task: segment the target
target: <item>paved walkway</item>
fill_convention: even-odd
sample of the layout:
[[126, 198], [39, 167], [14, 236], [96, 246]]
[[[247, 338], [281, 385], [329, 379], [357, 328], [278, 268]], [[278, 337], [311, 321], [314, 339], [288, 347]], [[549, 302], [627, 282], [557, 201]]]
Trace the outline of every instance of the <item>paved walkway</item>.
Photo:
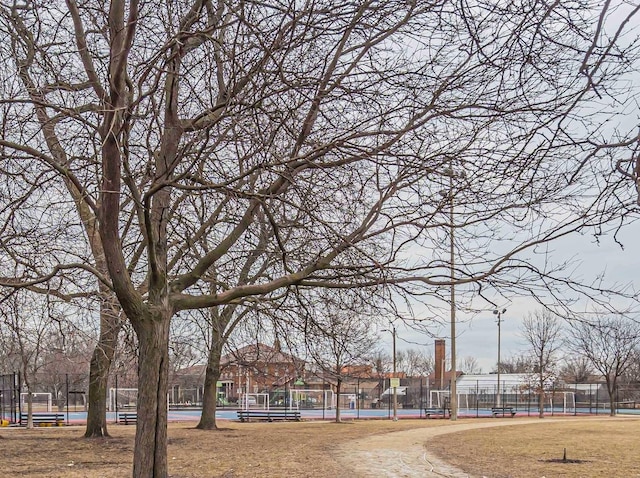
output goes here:
[[467, 430], [500, 426], [509, 426], [549, 422], [536, 419], [509, 419], [507, 420], [489, 420], [483, 423], [461, 423], [457, 425], [422, 428], [373, 436], [350, 442], [347, 448], [336, 452], [338, 461], [354, 471], [357, 476], [363, 478], [378, 478], [382, 477], [391, 478], [474, 478], [441, 460], [426, 450], [425, 445], [430, 438], [440, 435]]

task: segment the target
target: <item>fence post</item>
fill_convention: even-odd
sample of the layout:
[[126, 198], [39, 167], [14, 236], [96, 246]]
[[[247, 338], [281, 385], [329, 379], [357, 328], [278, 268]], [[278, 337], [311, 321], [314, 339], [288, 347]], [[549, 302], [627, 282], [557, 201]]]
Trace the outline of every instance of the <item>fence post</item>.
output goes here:
[[115, 422], [118, 423], [118, 375], [116, 372], [115, 379], [115, 387], [114, 404], [115, 418]]
[[424, 406], [423, 397], [423, 377], [421, 377], [420, 380], [420, 392], [419, 397], [420, 395], [419, 406], [419, 418], [422, 418], [422, 414]]
[[326, 390], [326, 386], [324, 377], [324, 373], [323, 372], [322, 392], [322, 417], [323, 421], [325, 420], [326, 400], [326, 395], [327, 397]]
[[17, 396], [18, 410], [18, 414], [17, 419], [20, 421], [21, 425], [22, 417], [22, 410], [21, 389], [21, 374], [19, 371], [17, 374]]
[[288, 388], [288, 384], [289, 383], [285, 382], [285, 397], [284, 399], [285, 411], [291, 408], [291, 399]]
[[389, 378], [389, 384], [388, 391], [390, 392], [388, 395], [387, 393], [388, 401], [388, 417], [390, 420], [391, 416], [391, 401], [392, 403], [391, 394], [390, 396], [391, 390], [391, 384], [390, 380], [392, 380]]
[[480, 417], [479, 416], [479, 382], [480, 381], [476, 380], [476, 392], [475, 397], [476, 407], [476, 418]]
[[69, 423], [69, 382], [68, 373], [65, 373], [65, 377], [66, 395], [66, 424], [68, 427]]

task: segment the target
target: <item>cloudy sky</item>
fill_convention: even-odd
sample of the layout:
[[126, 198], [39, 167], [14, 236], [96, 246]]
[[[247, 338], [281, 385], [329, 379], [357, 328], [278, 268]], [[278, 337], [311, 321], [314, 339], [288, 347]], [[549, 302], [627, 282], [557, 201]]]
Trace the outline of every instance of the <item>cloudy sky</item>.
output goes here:
[[[552, 244], [550, 255], [556, 263], [573, 258], [579, 265], [576, 273], [584, 282], [589, 282], [604, 274], [605, 285], [633, 283], [635, 289], [640, 289], [640, 257], [637, 246], [640, 235], [640, 224], [632, 224], [621, 231], [618, 237], [624, 248], [615, 242], [611, 235], [601, 238], [598, 245], [591, 236], [573, 236], [561, 242]], [[458, 361], [467, 356], [475, 357], [485, 373], [494, 370], [497, 362], [497, 329], [496, 316], [492, 313], [493, 309], [489, 305], [485, 313], [478, 314], [473, 317], [458, 313], [457, 350]], [[506, 358], [526, 350], [526, 344], [520, 335], [521, 321], [526, 314], [540, 308], [533, 299], [525, 298], [516, 298], [510, 303], [500, 304], [508, 311], [504, 314], [501, 329], [501, 357]], [[400, 325], [398, 328], [397, 349], [424, 348], [433, 356], [434, 338], [419, 334]], [[381, 333], [382, 347], [391, 355], [392, 344], [391, 333]], [[447, 339], [447, 354], [450, 348], [450, 333], [447, 325], [435, 333]], [[592, 310], [593, 305], [585, 301], [578, 305], [576, 309]]]

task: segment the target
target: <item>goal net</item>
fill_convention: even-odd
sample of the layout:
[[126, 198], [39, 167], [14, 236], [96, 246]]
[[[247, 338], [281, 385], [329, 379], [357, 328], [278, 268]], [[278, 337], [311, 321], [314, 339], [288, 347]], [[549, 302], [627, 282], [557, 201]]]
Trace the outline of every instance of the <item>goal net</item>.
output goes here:
[[549, 396], [549, 404], [551, 410], [560, 410], [560, 413], [566, 414], [567, 413], [573, 413], [576, 411], [575, 392], [559, 392], [557, 391], [550, 395]]
[[[450, 407], [450, 392], [447, 390], [430, 390], [429, 401], [428, 408], [442, 408], [445, 406]], [[462, 393], [457, 393], [457, 410], [469, 411], [469, 394], [464, 392]]]
[[[32, 404], [32, 408], [34, 412], [52, 412], [52, 394], [43, 392], [35, 392], [31, 394]], [[21, 406], [22, 410], [26, 412], [28, 401], [29, 392], [24, 392], [20, 394]]]
[[109, 411], [128, 410], [134, 410], [137, 406], [138, 388], [110, 388], [109, 391], [108, 403]]
[[428, 408], [443, 408], [445, 405], [449, 406], [450, 398], [450, 392], [447, 390], [430, 390]]
[[253, 408], [256, 409], [262, 409], [269, 410], [269, 393], [241, 393], [240, 399], [238, 403], [240, 408], [247, 409]]
[[292, 408], [318, 408], [331, 409], [336, 407], [335, 394], [332, 390], [314, 389], [291, 389], [289, 392], [289, 403]]

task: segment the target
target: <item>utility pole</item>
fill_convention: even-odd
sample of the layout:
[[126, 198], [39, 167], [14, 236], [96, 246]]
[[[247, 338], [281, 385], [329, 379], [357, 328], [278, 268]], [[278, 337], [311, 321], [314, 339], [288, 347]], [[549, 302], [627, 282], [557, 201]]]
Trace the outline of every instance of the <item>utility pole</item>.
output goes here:
[[396, 421], [398, 420], [397, 415], [397, 387], [396, 368], [397, 364], [396, 357], [396, 328], [393, 324], [390, 329], [383, 329], [382, 332], [391, 332], [393, 341], [392, 340], [393, 367], [393, 371], [392, 373], [393, 377], [390, 381], [390, 387], [393, 383], [393, 420]]
[[501, 358], [500, 351], [501, 353], [501, 327], [502, 315], [506, 312], [506, 308], [501, 310], [501, 311], [497, 309], [492, 312], [497, 316], [498, 336], [497, 359], [497, 383], [496, 402], [496, 406], [499, 407], [501, 406], [500, 380]]
[[451, 344], [451, 366], [450, 389], [450, 420], [457, 420], [458, 405], [457, 400], [457, 387], [456, 324], [455, 280], [455, 240], [454, 205], [455, 201], [454, 186], [454, 178], [465, 178], [465, 174], [464, 170], [456, 173], [453, 167], [453, 158], [450, 158], [449, 167], [443, 171], [443, 175], [449, 177], [448, 186], [448, 192], [442, 191], [439, 193], [448, 199], [449, 203], [449, 230], [450, 242], [449, 246], [450, 264], [450, 322]]
[[455, 293], [455, 271], [454, 236], [454, 215], [453, 170], [452, 168], [449, 177], [449, 192], [450, 208], [449, 212], [450, 228], [450, 277], [451, 281], [450, 292], [450, 322], [451, 344], [451, 361], [450, 392], [450, 419], [453, 421], [457, 420], [457, 394], [456, 335], [456, 316]]

